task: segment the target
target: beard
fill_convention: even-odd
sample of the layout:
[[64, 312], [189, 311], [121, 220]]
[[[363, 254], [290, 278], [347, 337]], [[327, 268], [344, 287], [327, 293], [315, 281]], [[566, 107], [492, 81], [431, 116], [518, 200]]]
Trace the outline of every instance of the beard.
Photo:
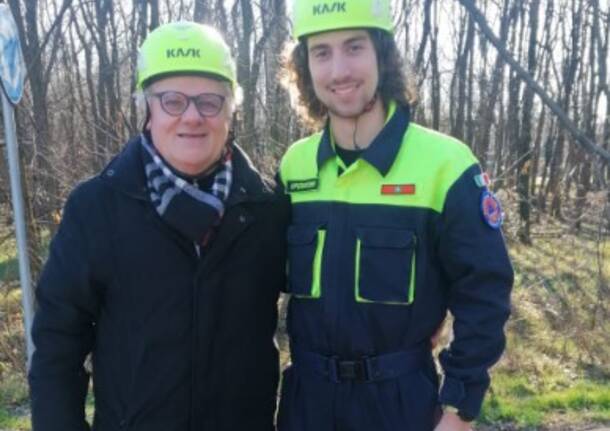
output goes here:
[[373, 107], [377, 99], [378, 92], [376, 92], [371, 95], [366, 95], [360, 99], [358, 101], [347, 106], [329, 101], [329, 103], [325, 103], [322, 101], [326, 107], [329, 114], [335, 117], [345, 119], [356, 119], [365, 113], [369, 112]]
[[[347, 98], [343, 97], [329, 89], [319, 94], [314, 88], [316, 95], [320, 101], [326, 108], [329, 114], [335, 117], [345, 119], [355, 119], [372, 109], [377, 97], [377, 88], [362, 88], [363, 82], [356, 88], [359, 93]], [[338, 81], [338, 85], [343, 84]]]

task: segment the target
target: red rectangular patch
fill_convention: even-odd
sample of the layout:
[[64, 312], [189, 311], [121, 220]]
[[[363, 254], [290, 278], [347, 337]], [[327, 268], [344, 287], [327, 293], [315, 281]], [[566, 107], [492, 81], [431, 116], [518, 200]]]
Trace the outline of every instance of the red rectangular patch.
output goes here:
[[415, 184], [385, 184], [381, 186], [381, 195], [393, 195], [397, 194], [408, 195], [414, 195], [416, 191], [416, 187]]

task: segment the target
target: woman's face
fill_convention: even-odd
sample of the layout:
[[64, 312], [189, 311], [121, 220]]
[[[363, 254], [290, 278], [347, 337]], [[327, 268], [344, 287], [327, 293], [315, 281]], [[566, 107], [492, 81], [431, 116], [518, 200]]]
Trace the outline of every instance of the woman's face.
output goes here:
[[[164, 159], [175, 169], [187, 175], [194, 176], [208, 171], [221, 157], [228, 137], [232, 116], [232, 96], [228, 82], [200, 76], [176, 76], [162, 79], [153, 83], [145, 92], [150, 111], [150, 119], [145, 127], [150, 131], [154, 146]], [[184, 99], [184, 95], [192, 97], [199, 96], [196, 101]], [[177, 115], [184, 107], [184, 103], [189, 103], [183, 113]]]

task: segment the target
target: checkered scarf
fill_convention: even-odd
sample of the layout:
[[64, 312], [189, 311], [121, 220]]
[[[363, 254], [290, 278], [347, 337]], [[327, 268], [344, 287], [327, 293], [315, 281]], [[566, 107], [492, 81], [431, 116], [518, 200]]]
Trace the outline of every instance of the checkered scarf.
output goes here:
[[199, 245], [206, 245], [210, 238], [214, 226], [218, 225], [224, 214], [225, 204], [230, 192], [233, 172], [232, 165], [232, 153], [229, 146], [219, 165], [219, 168], [215, 171], [212, 184], [208, 189], [200, 189], [197, 180], [190, 182], [178, 176], [169, 168], [153, 146], [149, 144], [146, 134], [142, 134], [140, 141], [144, 150], [142, 152], [150, 199], [157, 212], [162, 219], [179, 232]]

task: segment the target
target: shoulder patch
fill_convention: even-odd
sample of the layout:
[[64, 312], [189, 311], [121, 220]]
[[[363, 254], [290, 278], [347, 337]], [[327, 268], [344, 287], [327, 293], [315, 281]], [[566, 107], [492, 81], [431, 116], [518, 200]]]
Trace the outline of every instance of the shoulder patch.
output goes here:
[[504, 213], [502, 209], [501, 205], [499, 201], [494, 194], [487, 190], [484, 190], [481, 195], [481, 203], [480, 205], [483, 219], [487, 225], [494, 229], [499, 229], [502, 225], [504, 218]]
[[489, 175], [485, 172], [475, 176], [474, 179], [476, 185], [481, 188], [484, 187], [488, 187], [491, 182]]

